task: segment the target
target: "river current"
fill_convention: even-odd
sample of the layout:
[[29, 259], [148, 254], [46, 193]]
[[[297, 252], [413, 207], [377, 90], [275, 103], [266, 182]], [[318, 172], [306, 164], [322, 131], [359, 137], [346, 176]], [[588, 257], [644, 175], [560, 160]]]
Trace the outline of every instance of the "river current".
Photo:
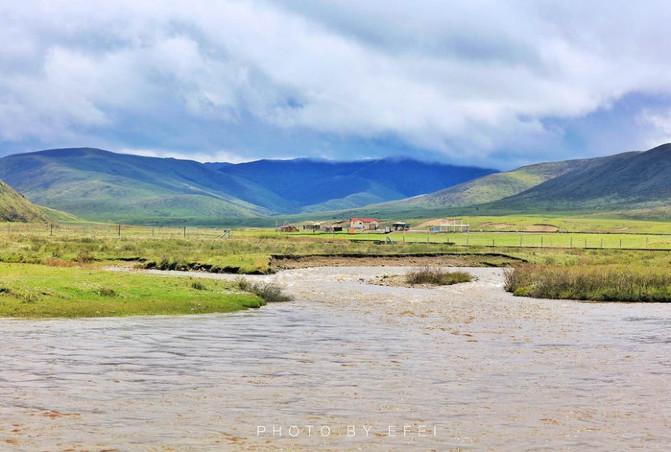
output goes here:
[[668, 450], [671, 446], [671, 308], [669, 304], [600, 304], [515, 298], [503, 291], [500, 269], [467, 269], [478, 277], [478, 281], [431, 290], [369, 285], [376, 275], [402, 273], [406, 269], [394, 267], [344, 267], [291, 270], [269, 277], [286, 286], [297, 300], [232, 314], [171, 317], [141, 317], [74, 320], [0, 320], [0, 449], [236, 450], [316, 449], [431, 450], [462, 449], [485, 450]]

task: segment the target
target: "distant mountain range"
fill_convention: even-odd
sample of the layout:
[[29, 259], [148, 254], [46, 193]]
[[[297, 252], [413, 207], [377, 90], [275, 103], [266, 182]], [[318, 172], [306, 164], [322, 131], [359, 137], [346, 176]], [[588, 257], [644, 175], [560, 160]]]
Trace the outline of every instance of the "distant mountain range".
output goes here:
[[489, 203], [518, 194], [544, 182], [552, 179], [579, 168], [586, 164], [589, 160], [570, 160], [561, 162], [541, 163], [522, 167], [511, 171], [492, 174], [461, 184], [457, 185], [429, 194], [391, 203], [400, 206], [426, 208], [457, 207], [470, 206]]
[[0, 177], [36, 203], [75, 214], [83, 219], [135, 223], [223, 224], [245, 218], [312, 211], [352, 208], [431, 192], [489, 174], [495, 170], [416, 161], [409, 159], [390, 159], [338, 162], [302, 159], [288, 160], [263, 160], [241, 164], [219, 163], [200, 163], [194, 161], [121, 154], [90, 148], [72, 148], [11, 155], [0, 159]]
[[[500, 173], [487, 169], [421, 162], [410, 159], [389, 159], [342, 162], [303, 159], [285, 160], [262, 160], [240, 164], [222, 163], [200, 163], [193, 161], [120, 154], [91, 148], [61, 149], [14, 155], [0, 159], [0, 176], [35, 203], [75, 214], [82, 219], [135, 223], [228, 224], [254, 221], [276, 215], [291, 220], [346, 217], [352, 215], [372, 215], [384, 218], [416, 218], [443, 215], [568, 212], [584, 213], [605, 212], [642, 217], [668, 217], [671, 212], [671, 143], [643, 152], [631, 152], [596, 158], [535, 164]], [[39, 219], [55, 214], [33, 204], [3, 184], [0, 191], [0, 203], [15, 206], [14, 210], [0, 207], [0, 218]]]
[[607, 212], [625, 216], [648, 217], [668, 217], [671, 212], [671, 144], [665, 144], [644, 152], [629, 152], [596, 158], [534, 164], [511, 171], [489, 175], [433, 193], [409, 199], [389, 202], [367, 208], [366, 212], [382, 216], [420, 217], [453, 214], [491, 214], [568, 212], [589, 213]]
[[285, 213], [347, 209], [431, 192], [496, 172], [495, 170], [425, 162], [404, 158], [388, 158], [384, 159], [346, 162], [304, 159], [282, 160], [263, 160], [238, 164], [206, 164], [226, 175], [252, 181], [283, 200], [279, 202], [260, 196], [251, 201], [276, 212]]

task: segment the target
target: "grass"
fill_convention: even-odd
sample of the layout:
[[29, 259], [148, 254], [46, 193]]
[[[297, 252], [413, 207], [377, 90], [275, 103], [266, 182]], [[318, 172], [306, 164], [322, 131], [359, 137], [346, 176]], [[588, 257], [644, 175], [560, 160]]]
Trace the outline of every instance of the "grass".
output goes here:
[[94, 317], [146, 315], [198, 314], [235, 311], [248, 308], [257, 308], [265, 304], [265, 300], [253, 293], [243, 290], [231, 282], [209, 281], [206, 285], [200, 281], [184, 278], [161, 277], [132, 273], [121, 273], [78, 267], [52, 267], [28, 264], [0, 264], [0, 317], [42, 318], [47, 317]]
[[[585, 219], [583, 223], [574, 218], [510, 217], [466, 218], [473, 225], [511, 224], [515, 227], [537, 224], [553, 224], [583, 230], [603, 230], [598, 233], [529, 233], [484, 231], [461, 234], [396, 233], [392, 234], [283, 234], [270, 229], [243, 229], [227, 234], [221, 229], [121, 227], [121, 237], [115, 225], [58, 225], [52, 230], [48, 225], [0, 224], [0, 316], [51, 317], [222, 312], [258, 305], [278, 297], [274, 287], [247, 287], [256, 294], [240, 293], [240, 286], [222, 281], [206, 282], [176, 278], [158, 279], [149, 275], [119, 274], [99, 270], [105, 265], [121, 265], [172, 270], [194, 270], [248, 274], [272, 273], [271, 256], [339, 255], [378, 256], [429, 253], [452, 253], [466, 265], [509, 265], [512, 256], [534, 265], [525, 272], [536, 271], [526, 279], [518, 272], [518, 282], [510, 289], [517, 294], [598, 300], [617, 299], [632, 301], [666, 301], [661, 281], [671, 267], [671, 224], [667, 223]], [[560, 276], [575, 275], [574, 280], [555, 284], [547, 277], [542, 285], [534, 280], [552, 269]], [[591, 286], [574, 274], [578, 269], [589, 275], [590, 280], [602, 282]], [[645, 279], [645, 269], [655, 268], [655, 278]], [[648, 247], [650, 251], [626, 249]], [[608, 271], [608, 278], [603, 279], [603, 271]], [[389, 236], [391, 243], [382, 242]]]
[[439, 268], [429, 267], [427, 266], [412, 272], [408, 272], [405, 277], [406, 283], [413, 285], [423, 284], [440, 285], [450, 285], [458, 283], [469, 282], [474, 278], [468, 273], [461, 271], [445, 271]]
[[505, 289], [517, 296], [556, 299], [568, 299], [598, 301], [652, 302], [671, 302], [671, 273], [663, 270], [653, 270], [647, 267], [614, 265], [598, 266], [579, 266], [538, 265], [517, 267], [506, 271]]
[[292, 297], [284, 293], [281, 287], [273, 283], [266, 282], [258, 283], [253, 283], [244, 278], [237, 278], [235, 282], [239, 289], [246, 292], [250, 292], [255, 294], [268, 303], [273, 302], [282, 302], [291, 301]]

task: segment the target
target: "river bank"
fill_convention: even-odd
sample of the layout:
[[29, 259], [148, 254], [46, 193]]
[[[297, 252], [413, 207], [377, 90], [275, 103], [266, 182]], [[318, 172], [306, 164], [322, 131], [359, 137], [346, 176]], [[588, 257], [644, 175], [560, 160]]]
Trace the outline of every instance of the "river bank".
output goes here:
[[[248, 278], [281, 284], [296, 301], [224, 315], [33, 321], [0, 320], [4, 343], [0, 373], [0, 441], [24, 449], [121, 449], [172, 448], [181, 450], [368, 449], [524, 449], [665, 450], [671, 442], [671, 397], [666, 390], [671, 373], [668, 309], [662, 304], [593, 304], [514, 297], [504, 291], [502, 269], [467, 268], [477, 279], [472, 282], [436, 288], [385, 287], [366, 283], [384, 274], [402, 274], [407, 267], [340, 267], [299, 269]], [[192, 278], [232, 279], [236, 276], [187, 273]], [[321, 425], [330, 427], [330, 435], [314, 434]], [[348, 436], [348, 426], [356, 426], [356, 435]], [[404, 438], [404, 425], [411, 426]]]

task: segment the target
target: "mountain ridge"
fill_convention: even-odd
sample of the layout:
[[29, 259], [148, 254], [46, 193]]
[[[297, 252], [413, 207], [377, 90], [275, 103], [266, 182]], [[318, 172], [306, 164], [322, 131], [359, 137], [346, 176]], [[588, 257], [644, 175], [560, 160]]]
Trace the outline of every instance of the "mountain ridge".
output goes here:
[[360, 207], [365, 204], [403, 198], [423, 190], [441, 188], [495, 172], [489, 169], [420, 162], [409, 158], [379, 159], [345, 162], [305, 160], [262, 160], [237, 164], [221, 163], [201, 163], [193, 160], [140, 156], [84, 147], [51, 149], [7, 156], [0, 159], [0, 178], [5, 178], [36, 203], [72, 213], [85, 219], [100, 221], [159, 223], [197, 223], [218, 224], [239, 219], [267, 216], [276, 213], [288, 213], [348, 207]]

